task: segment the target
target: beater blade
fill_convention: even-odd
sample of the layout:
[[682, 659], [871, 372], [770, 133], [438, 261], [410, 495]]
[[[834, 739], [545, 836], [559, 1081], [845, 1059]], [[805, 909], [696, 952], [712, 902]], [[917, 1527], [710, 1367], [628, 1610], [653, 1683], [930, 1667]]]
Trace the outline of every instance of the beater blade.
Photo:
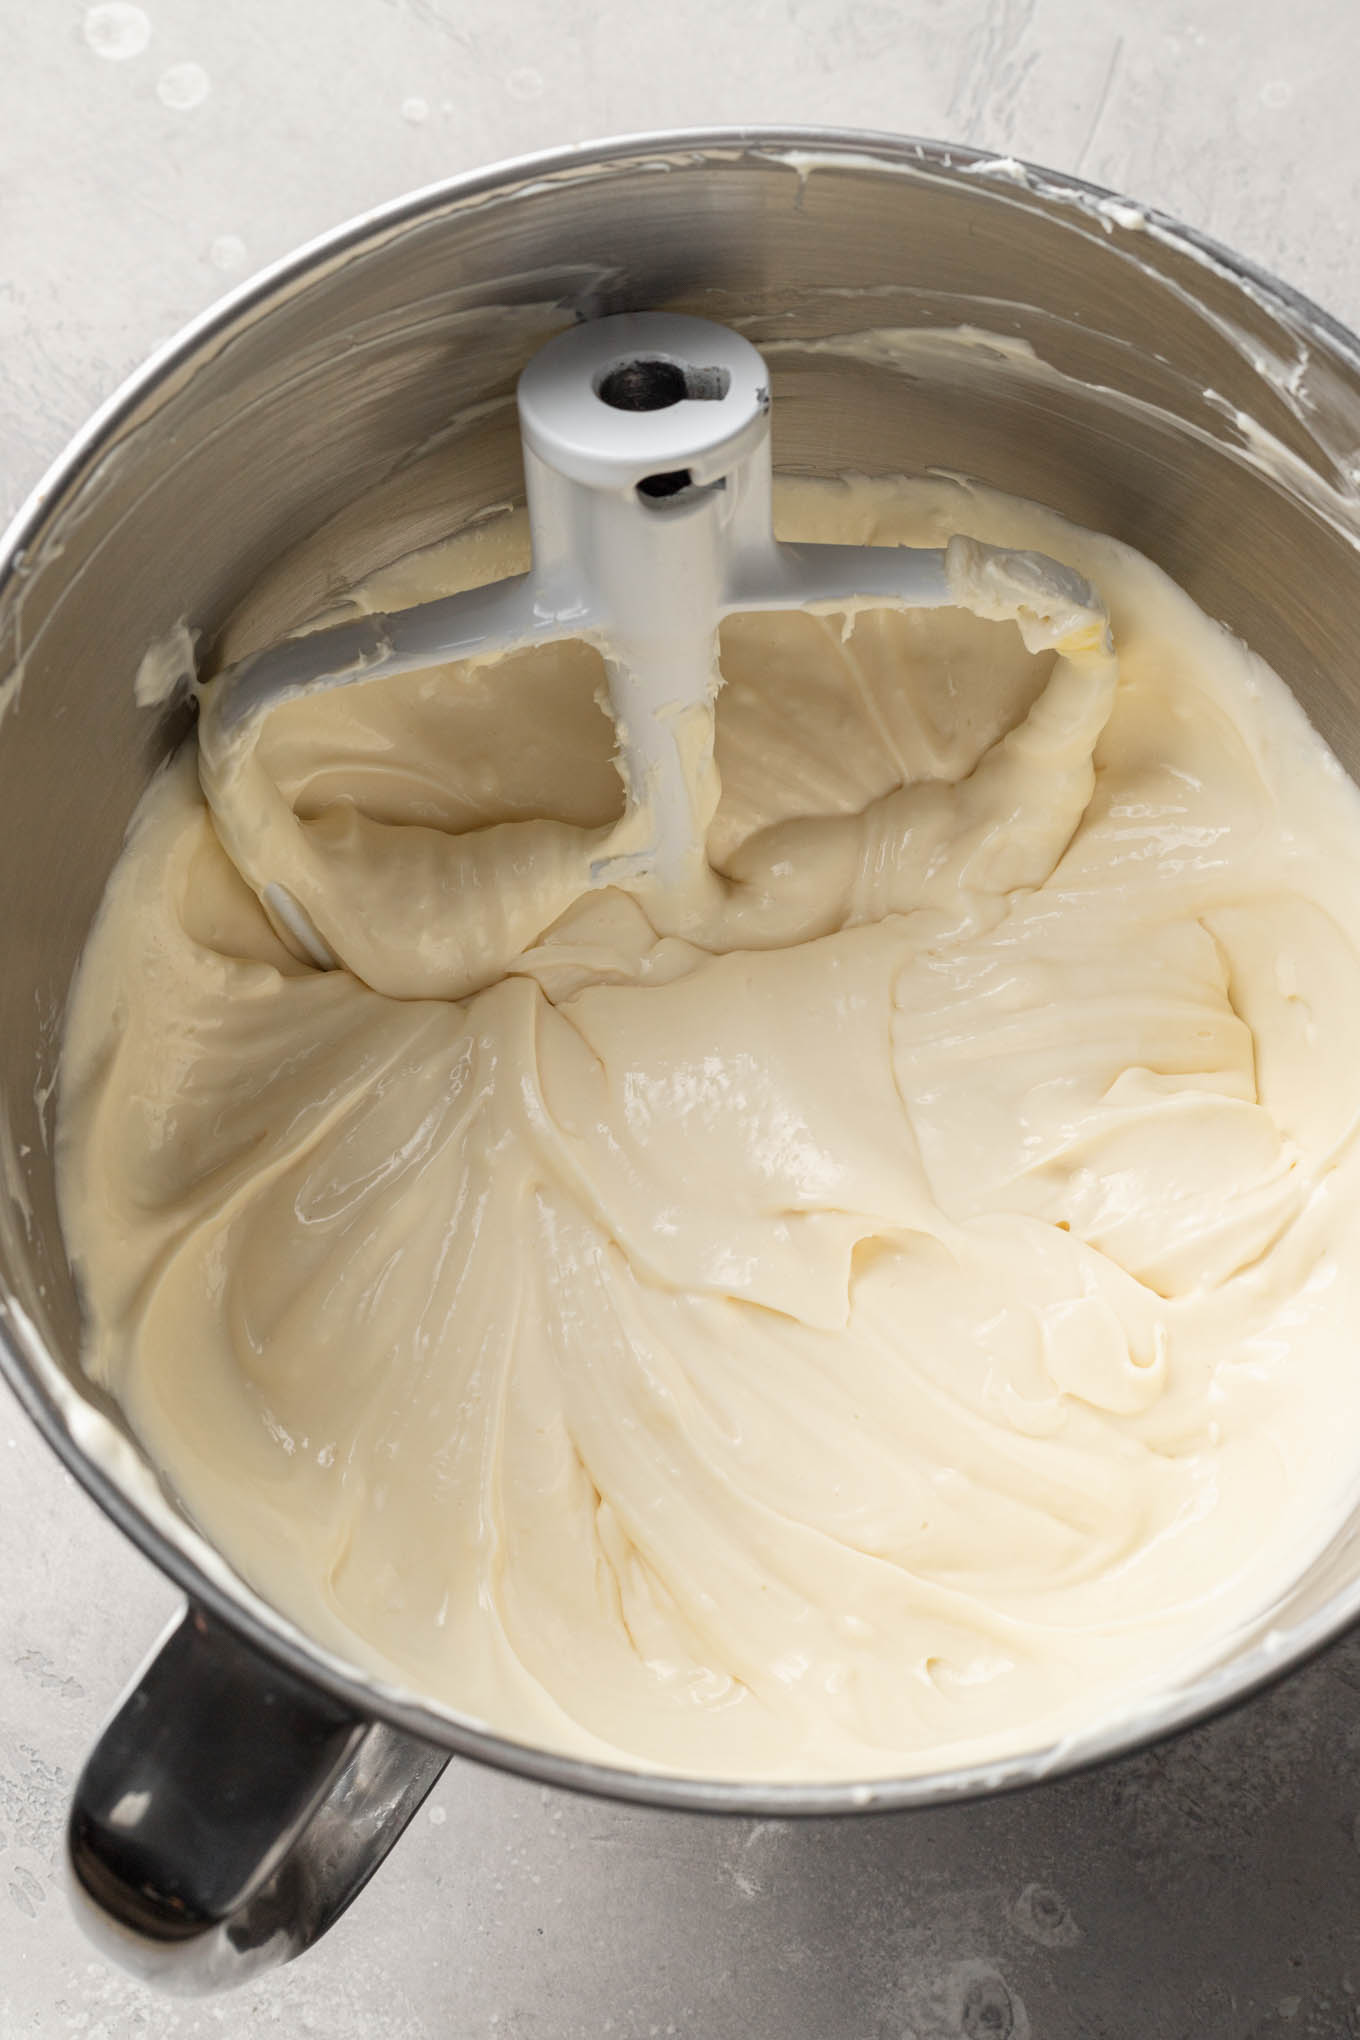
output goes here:
[[1108, 626], [1099, 600], [1079, 575], [1041, 554], [988, 547], [962, 537], [939, 549], [779, 542], [771, 529], [770, 375], [756, 347], [722, 325], [675, 314], [614, 316], [576, 326], [551, 340], [526, 366], [517, 389], [533, 564], [527, 574], [386, 615], [375, 615], [290, 638], [216, 675], [201, 691], [200, 747], [202, 782], [229, 848], [277, 921], [318, 964], [335, 958], [286, 889], [252, 867], [233, 812], [234, 793], [268, 712], [304, 695], [457, 660], [487, 661], [526, 647], [571, 638], [596, 646], [604, 659], [628, 809], [607, 852], [592, 865], [591, 882], [678, 890], [694, 877], [717, 798], [713, 737], [720, 621], [733, 613], [797, 607], [824, 611], [955, 606], [1018, 623], [1031, 649], [1105, 646]]

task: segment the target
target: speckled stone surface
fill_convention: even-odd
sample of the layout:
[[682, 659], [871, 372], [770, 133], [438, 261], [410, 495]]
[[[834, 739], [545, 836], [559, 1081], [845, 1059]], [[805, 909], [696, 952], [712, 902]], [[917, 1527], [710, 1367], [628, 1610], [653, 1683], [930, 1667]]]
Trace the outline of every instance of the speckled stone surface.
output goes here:
[[[1247, 1711], [1138, 1760], [1024, 1797], [949, 1813], [814, 1825], [718, 1822], [590, 1804], [456, 1764], [369, 1892], [311, 1957], [227, 1999], [184, 2005], [154, 1998], [95, 1958], [68, 1917], [58, 1862], [68, 1785], [99, 1722], [174, 1607], [174, 1594], [82, 1497], [0, 1390], [0, 2035], [159, 2040], [263, 2034], [345, 2040], [1184, 2040], [1343, 2040], [1360, 2034], [1360, 1639], [1350, 1640]], [[251, 270], [357, 210], [453, 171], [561, 141], [658, 126], [747, 121], [847, 123], [946, 136], [1084, 173], [1202, 226], [1360, 323], [1360, 5], [1346, 0], [553, 0], [0, 0], [0, 501], [10, 510], [88, 412], [161, 339]]]

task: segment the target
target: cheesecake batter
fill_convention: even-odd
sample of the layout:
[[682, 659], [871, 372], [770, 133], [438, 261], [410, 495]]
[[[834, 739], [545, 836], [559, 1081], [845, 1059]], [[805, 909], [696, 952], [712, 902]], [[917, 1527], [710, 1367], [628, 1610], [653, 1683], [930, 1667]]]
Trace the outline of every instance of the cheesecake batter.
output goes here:
[[[250, 1582], [323, 1644], [513, 1737], [609, 1761], [742, 1779], [867, 1779], [1010, 1754], [1079, 1733], [1210, 1662], [1319, 1551], [1360, 1486], [1360, 1172], [1353, 1135], [1360, 1109], [1360, 799], [1278, 681], [1140, 556], [1029, 506], [948, 483], [785, 484], [777, 500], [782, 536], [937, 545], [957, 529], [1069, 561], [1107, 601], [1119, 664], [1027, 649], [1015, 627], [956, 611], [743, 617], [723, 626], [714, 797], [702, 897], [683, 914], [585, 876], [624, 809], [595, 653], [565, 645], [290, 702], [268, 718], [219, 835], [188, 753], [149, 792], [90, 939], [70, 1008], [58, 1129], [64, 1222], [87, 1302], [89, 1371], [112, 1390], [193, 1515]], [[381, 609], [524, 568], [524, 530], [510, 518], [381, 573], [354, 599]], [[252, 891], [270, 870], [292, 888], [341, 963], [327, 972], [298, 959]], [[205, 721], [203, 782], [226, 771]]]

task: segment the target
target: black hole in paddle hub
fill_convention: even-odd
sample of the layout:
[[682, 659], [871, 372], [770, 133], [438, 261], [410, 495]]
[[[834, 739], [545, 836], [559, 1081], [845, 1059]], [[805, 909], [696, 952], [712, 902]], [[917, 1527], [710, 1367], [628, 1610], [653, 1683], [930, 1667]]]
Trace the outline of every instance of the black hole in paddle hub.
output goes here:
[[632, 412], [650, 412], [668, 408], [682, 401], [688, 394], [685, 368], [671, 361], [659, 359], [636, 359], [623, 363], [608, 371], [599, 384], [597, 393], [603, 402], [615, 409]]
[[656, 474], [646, 477], [637, 484], [639, 494], [650, 499], [662, 499], [676, 495], [691, 485], [692, 479], [691, 470], [681, 469]]
[[651, 412], [669, 408], [686, 399], [696, 401], [720, 401], [728, 392], [731, 380], [729, 372], [719, 367], [697, 368], [659, 357], [638, 357], [615, 365], [603, 374], [596, 386], [596, 395], [609, 407], [628, 412]]

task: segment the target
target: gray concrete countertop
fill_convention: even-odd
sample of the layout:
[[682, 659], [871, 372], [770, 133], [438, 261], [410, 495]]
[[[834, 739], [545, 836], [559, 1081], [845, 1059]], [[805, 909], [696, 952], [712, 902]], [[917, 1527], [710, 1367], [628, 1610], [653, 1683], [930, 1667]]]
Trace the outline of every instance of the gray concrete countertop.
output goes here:
[[[154, 1998], [95, 1958], [68, 1916], [58, 1863], [68, 1785], [97, 1726], [174, 1606], [174, 1594], [78, 1492], [6, 1397], [0, 1407], [0, 2040], [31, 2034], [117, 2040], [267, 2033], [347, 2040], [1044, 2040], [1337, 2040], [1360, 2035], [1360, 1638], [1344, 1643], [1261, 1703], [1156, 1753], [1039, 1793], [957, 1812], [824, 1824], [720, 1822], [592, 1804], [455, 1764], [375, 1884], [315, 1954], [229, 1999], [184, 2005]], [[355, 211], [456, 170], [563, 141], [659, 126], [756, 121], [865, 125], [953, 138], [1083, 173], [1206, 228], [1360, 324], [1360, 7], [1355, 0], [654, 0], [50, 0], [0, 0], [0, 509], [10, 510], [89, 411], [162, 338], [250, 271]]]

